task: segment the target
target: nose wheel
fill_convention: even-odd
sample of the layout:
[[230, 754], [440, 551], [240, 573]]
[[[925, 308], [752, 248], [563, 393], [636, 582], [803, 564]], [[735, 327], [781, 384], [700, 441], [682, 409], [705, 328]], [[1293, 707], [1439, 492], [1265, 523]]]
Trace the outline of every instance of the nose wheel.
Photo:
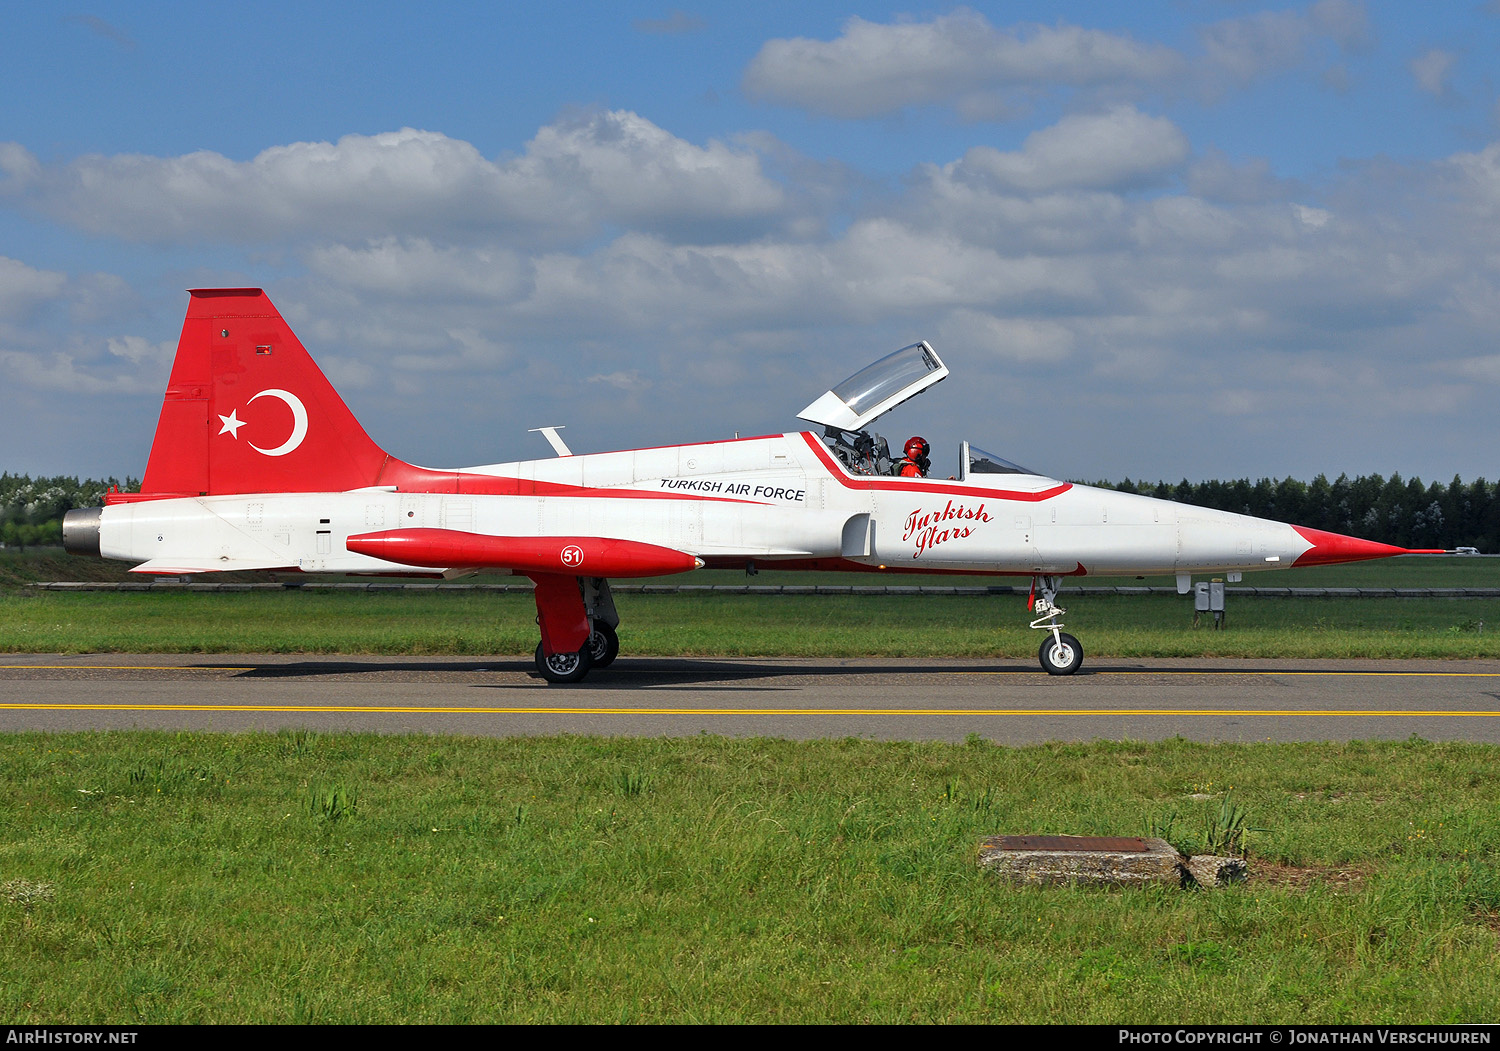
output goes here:
[[1083, 652], [1081, 645], [1075, 637], [1067, 633], [1057, 632], [1055, 636], [1044, 639], [1039, 651], [1039, 656], [1042, 667], [1051, 675], [1072, 675], [1082, 666]]
[[1061, 617], [1067, 612], [1054, 603], [1062, 580], [1054, 575], [1034, 579], [1032, 595], [1028, 604], [1035, 617], [1030, 626], [1048, 633], [1039, 650], [1039, 659], [1044, 670], [1051, 675], [1072, 675], [1078, 671], [1083, 661], [1083, 648], [1075, 637], [1062, 631]]

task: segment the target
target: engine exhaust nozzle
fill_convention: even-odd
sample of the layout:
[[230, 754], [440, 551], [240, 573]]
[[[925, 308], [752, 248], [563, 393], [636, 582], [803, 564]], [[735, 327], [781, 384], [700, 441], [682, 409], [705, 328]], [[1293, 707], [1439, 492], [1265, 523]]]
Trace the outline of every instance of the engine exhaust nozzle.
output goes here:
[[65, 512], [62, 529], [64, 549], [70, 554], [97, 557], [101, 555], [100, 527], [102, 507], [76, 508]]

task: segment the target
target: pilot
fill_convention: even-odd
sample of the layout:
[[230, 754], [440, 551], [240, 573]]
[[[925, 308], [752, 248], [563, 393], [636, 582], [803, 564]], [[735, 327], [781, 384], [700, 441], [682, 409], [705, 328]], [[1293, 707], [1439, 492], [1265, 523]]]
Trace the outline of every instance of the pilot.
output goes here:
[[921, 436], [912, 436], [906, 442], [904, 448], [904, 458], [897, 463], [895, 474], [904, 477], [925, 477], [930, 467], [928, 455], [930, 448], [929, 443]]

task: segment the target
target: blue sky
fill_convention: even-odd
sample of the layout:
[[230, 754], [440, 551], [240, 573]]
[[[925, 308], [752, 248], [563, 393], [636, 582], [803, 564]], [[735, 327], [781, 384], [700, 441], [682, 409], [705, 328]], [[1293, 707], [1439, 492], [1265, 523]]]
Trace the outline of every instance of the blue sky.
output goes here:
[[264, 286], [376, 439], [407, 460], [445, 467], [548, 455], [531, 427], [558, 423], [577, 452], [795, 429], [798, 409], [866, 361], [921, 337], [933, 341], [955, 376], [877, 425], [893, 437], [924, 431], [942, 459], [963, 438], [1054, 474], [1083, 479], [1387, 473], [1494, 478], [1500, 310], [1500, 4], [1240, 3], [1114, 4], [924, 6], [571, 4], [566, 6], [267, 3], [233, 11], [189, 4], [6, 5], [0, 60], [0, 465], [14, 472], [140, 474], [190, 286]]

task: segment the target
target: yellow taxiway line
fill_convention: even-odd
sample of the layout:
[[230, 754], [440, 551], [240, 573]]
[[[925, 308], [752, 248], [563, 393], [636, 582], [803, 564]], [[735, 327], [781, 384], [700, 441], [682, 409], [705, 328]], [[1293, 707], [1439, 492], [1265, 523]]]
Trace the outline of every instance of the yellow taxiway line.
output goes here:
[[187, 672], [204, 671], [227, 672], [249, 672], [259, 670], [259, 666], [167, 666], [137, 665], [119, 666], [82, 664], [62, 665], [46, 665], [6, 664], [0, 663], [0, 670], [39, 670], [102, 671], [106, 670], [119, 671], [182, 671]]
[[1304, 709], [1056, 708], [756, 708], [567, 706], [430, 706], [190, 704], [0, 703], [0, 711], [53, 711], [148, 712], [379, 714], [508, 715], [583, 715], [606, 716], [652, 715], [807, 716], [1178, 716], [1442, 718], [1500, 718], [1500, 710]]
[[1483, 673], [1477, 672], [1445, 672], [1358, 670], [1285, 670], [1260, 668], [1246, 669], [1194, 669], [1160, 668], [1156, 669], [1107, 669], [1086, 673], [1090, 675], [1130, 675], [1153, 674], [1196, 675], [1265, 675], [1331, 677], [1401, 677], [1424, 678], [1500, 678], [1500, 672]]

